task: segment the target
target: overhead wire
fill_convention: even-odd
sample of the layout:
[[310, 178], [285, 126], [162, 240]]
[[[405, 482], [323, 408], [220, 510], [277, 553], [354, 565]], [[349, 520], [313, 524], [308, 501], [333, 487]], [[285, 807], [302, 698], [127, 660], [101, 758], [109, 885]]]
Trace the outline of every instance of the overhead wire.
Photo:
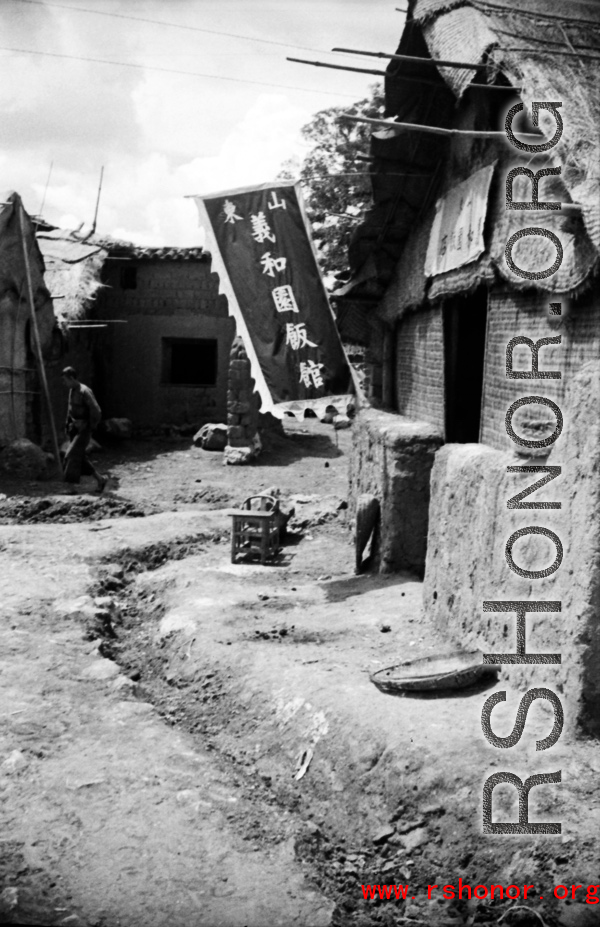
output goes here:
[[127, 62], [121, 62], [84, 56], [79, 56], [62, 53], [0, 46], [0, 50], [25, 55], [33, 55], [103, 64], [140, 70], [211, 79], [255, 85], [283, 90], [290, 90], [338, 97], [342, 96], [355, 99], [356, 94], [349, 94], [345, 93], [285, 85], [229, 76], [186, 71]]
[[218, 30], [209, 29], [201, 27], [130, 15], [126, 14], [73, 6], [48, 0], [15, 0], [17, 2], [78, 12], [148, 24], [157, 25], [183, 30], [244, 40], [287, 48], [294, 48], [306, 51], [321, 52], [326, 52], [328, 49], [321, 49], [299, 45], [292, 43]]

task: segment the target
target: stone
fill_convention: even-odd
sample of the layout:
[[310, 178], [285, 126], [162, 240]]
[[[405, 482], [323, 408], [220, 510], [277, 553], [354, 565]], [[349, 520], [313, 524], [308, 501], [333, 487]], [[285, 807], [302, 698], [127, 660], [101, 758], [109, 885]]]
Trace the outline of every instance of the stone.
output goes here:
[[242, 415], [251, 412], [251, 405], [249, 401], [240, 401], [232, 401], [228, 403], [228, 413], [232, 415]]
[[132, 692], [136, 690], [136, 685], [134, 681], [130, 678], [122, 674], [116, 676], [111, 684], [111, 687], [116, 690], [128, 691]]
[[11, 774], [19, 771], [28, 765], [28, 761], [25, 755], [20, 750], [13, 750], [6, 760], [0, 765], [0, 771], [1, 771], [7, 774]]
[[428, 832], [426, 827], [419, 827], [407, 833], [400, 836], [401, 844], [407, 852], [411, 852], [428, 841], [429, 837]]
[[20, 438], [11, 443], [0, 452], [0, 470], [15, 477], [31, 480], [41, 479], [47, 475], [47, 461], [45, 452], [37, 445], [25, 438]]
[[333, 419], [333, 425], [335, 430], [340, 430], [350, 428], [352, 424], [352, 422], [348, 416], [342, 415], [335, 415]]
[[120, 671], [119, 665], [110, 659], [100, 658], [84, 669], [81, 675], [84, 679], [99, 680], [104, 680], [111, 679], [119, 675]]
[[395, 832], [395, 828], [389, 824], [383, 826], [377, 830], [372, 839], [375, 845], [381, 845], [385, 843], [393, 836]]
[[117, 563], [109, 563], [104, 565], [102, 569], [104, 573], [110, 576], [121, 580], [124, 576], [124, 569], [122, 565]]
[[228, 430], [226, 424], [216, 423], [207, 423], [193, 436], [193, 442], [194, 446], [199, 447], [205, 450], [223, 451], [227, 443], [227, 436]]
[[400, 819], [396, 825], [396, 829], [399, 834], [404, 834], [417, 829], [418, 828], [422, 828], [425, 823], [424, 818], [414, 820]]
[[105, 433], [116, 439], [123, 440], [131, 438], [132, 434], [132, 422], [126, 418], [109, 418], [103, 422], [103, 429]]
[[250, 446], [239, 447], [235, 447], [228, 444], [224, 452], [224, 464], [231, 465], [242, 465], [248, 463], [257, 457], [260, 453], [262, 449], [262, 444], [259, 436], [257, 433], [254, 437]]

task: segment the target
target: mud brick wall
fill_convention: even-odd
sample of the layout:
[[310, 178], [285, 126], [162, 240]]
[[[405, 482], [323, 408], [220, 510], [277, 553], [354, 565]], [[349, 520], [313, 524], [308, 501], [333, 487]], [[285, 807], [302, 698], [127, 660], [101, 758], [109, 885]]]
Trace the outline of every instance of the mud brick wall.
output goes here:
[[[483, 600], [545, 600], [562, 602], [562, 612], [527, 615], [527, 651], [562, 653], [562, 665], [503, 666], [503, 677], [518, 687], [545, 686], [560, 694], [571, 732], [577, 716], [595, 735], [600, 735], [600, 453], [600, 430], [597, 423], [600, 404], [600, 367], [592, 361], [577, 374], [568, 375], [562, 409], [566, 426], [546, 459], [548, 464], [562, 466], [562, 474], [528, 500], [562, 502], [561, 510], [508, 510], [507, 500], [536, 480], [536, 475], [507, 473], [507, 465], [526, 465], [528, 460], [478, 444], [447, 445], [437, 454], [431, 477], [431, 503], [423, 604], [444, 635], [449, 633], [461, 647], [475, 646], [486, 652], [515, 652], [515, 615], [482, 611]], [[514, 531], [527, 526], [544, 526], [557, 534], [564, 548], [563, 562], [555, 573], [541, 579], [523, 578], [508, 567], [505, 557], [505, 544]], [[528, 535], [515, 541], [512, 552], [515, 562], [525, 570], [538, 570], [550, 566], [556, 558], [556, 544], [541, 535]]]
[[376, 549], [376, 564], [379, 572], [408, 571], [421, 576], [424, 572], [428, 523], [430, 474], [435, 454], [442, 442], [442, 436], [438, 429], [425, 422], [411, 421], [394, 414], [367, 409], [359, 412], [353, 428], [353, 445], [350, 463], [350, 516], [355, 519], [357, 499], [360, 494], [367, 493], [377, 497], [380, 507], [380, 519]]
[[[490, 294], [482, 411], [482, 442], [500, 450], [513, 450], [514, 444], [506, 434], [505, 421], [506, 410], [518, 398], [529, 395], [541, 395], [555, 401], [561, 410], [566, 388], [574, 373], [590, 360], [600, 361], [600, 290], [597, 284], [577, 301], [531, 292], [500, 291]], [[539, 353], [539, 370], [560, 370], [563, 379], [515, 380], [506, 378], [506, 346], [514, 336], [523, 335], [534, 340], [559, 334], [562, 338], [561, 345], [545, 345]], [[516, 432], [525, 438], [536, 440], [553, 432], [556, 418], [551, 410], [541, 405], [528, 405], [516, 411], [512, 422]], [[515, 370], [531, 370], [531, 350], [526, 346], [517, 346], [514, 351], [513, 366]], [[549, 321], [547, 308], [550, 301], [562, 303], [566, 315], [560, 327]]]
[[438, 308], [417, 311], [406, 316], [399, 322], [396, 331], [396, 406], [400, 414], [414, 420], [429, 422], [441, 429], [445, 426], [444, 405], [444, 352], [442, 311]]
[[[122, 416], [132, 419], [135, 425], [156, 426], [165, 423], [171, 424], [225, 422], [227, 414], [227, 386], [229, 354], [235, 328], [233, 320], [228, 317], [226, 299], [218, 295], [218, 277], [211, 273], [208, 261], [188, 260], [112, 261], [108, 259], [103, 275], [104, 286], [98, 297], [95, 312], [96, 319], [121, 319], [127, 324], [108, 324], [106, 350], [102, 356], [97, 376], [103, 385], [101, 392], [105, 416]], [[217, 376], [215, 385], [187, 386], [163, 382], [163, 342], [165, 338], [215, 339], [217, 343]], [[136, 268], [136, 287], [125, 287], [123, 273], [125, 265]]]
[[254, 390], [255, 383], [251, 375], [251, 366], [241, 339], [236, 337], [231, 348], [229, 367], [229, 374], [227, 398], [227, 424], [228, 444], [233, 447], [250, 447], [258, 429], [260, 398]]

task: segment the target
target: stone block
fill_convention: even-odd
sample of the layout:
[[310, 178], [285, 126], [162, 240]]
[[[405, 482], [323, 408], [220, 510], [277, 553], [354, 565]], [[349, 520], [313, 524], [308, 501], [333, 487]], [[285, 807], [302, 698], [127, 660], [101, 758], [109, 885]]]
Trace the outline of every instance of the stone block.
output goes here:
[[47, 471], [47, 457], [43, 450], [25, 437], [14, 441], [0, 452], [0, 470], [14, 477], [33, 480], [43, 478]]
[[232, 414], [242, 415], [242, 414], [250, 412], [252, 407], [249, 401], [232, 401], [228, 403], [228, 412]]
[[227, 443], [227, 426], [223, 424], [216, 424], [210, 423], [204, 425], [194, 436], [193, 441], [194, 445], [203, 449], [220, 451], [224, 450]]

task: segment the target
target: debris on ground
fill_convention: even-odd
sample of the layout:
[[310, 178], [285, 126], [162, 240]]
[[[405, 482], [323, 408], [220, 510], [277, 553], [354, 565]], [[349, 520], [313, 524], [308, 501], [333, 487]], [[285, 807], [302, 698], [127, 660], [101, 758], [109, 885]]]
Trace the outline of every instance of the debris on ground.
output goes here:
[[227, 444], [227, 425], [219, 423], [208, 423], [201, 427], [199, 431], [193, 436], [193, 443], [195, 447], [199, 447], [205, 450], [218, 451], [223, 451]]
[[43, 479], [47, 474], [48, 458], [45, 452], [38, 446], [26, 438], [19, 438], [8, 445], [0, 451], [0, 471], [22, 480], [34, 480]]
[[44, 523], [53, 522], [66, 524], [120, 517], [139, 518], [159, 511], [158, 506], [150, 504], [143, 507], [125, 498], [115, 495], [105, 495], [98, 497], [87, 497], [82, 494], [64, 497], [31, 497], [15, 496], [7, 498], [0, 506], [0, 524], [6, 525], [25, 523]]

